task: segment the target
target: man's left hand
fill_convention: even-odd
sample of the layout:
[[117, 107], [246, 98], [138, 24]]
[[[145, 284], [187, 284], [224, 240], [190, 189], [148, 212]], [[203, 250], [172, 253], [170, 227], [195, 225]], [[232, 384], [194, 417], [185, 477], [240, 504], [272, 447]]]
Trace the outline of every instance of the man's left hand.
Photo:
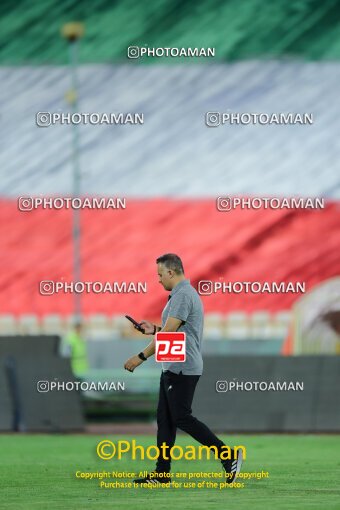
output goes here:
[[124, 365], [124, 368], [129, 371], [132, 372], [133, 372], [136, 367], [137, 367], [144, 362], [136, 355], [127, 360]]

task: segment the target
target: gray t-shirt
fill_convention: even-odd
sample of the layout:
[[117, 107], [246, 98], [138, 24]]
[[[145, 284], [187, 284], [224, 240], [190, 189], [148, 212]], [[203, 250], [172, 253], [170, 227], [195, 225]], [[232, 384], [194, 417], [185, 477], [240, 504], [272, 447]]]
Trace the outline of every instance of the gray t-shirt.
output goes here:
[[181, 372], [185, 375], [202, 375], [203, 369], [203, 362], [201, 352], [202, 346], [203, 326], [204, 314], [202, 302], [196, 290], [191, 286], [190, 281], [186, 279], [177, 284], [171, 292], [169, 300], [162, 313], [162, 326], [163, 328], [168, 317], [173, 317], [182, 320], [183, 322], [178, 331], [186, 333], [186, 362], [162, 362], [162, 371], [169, 370], [177, 374]]

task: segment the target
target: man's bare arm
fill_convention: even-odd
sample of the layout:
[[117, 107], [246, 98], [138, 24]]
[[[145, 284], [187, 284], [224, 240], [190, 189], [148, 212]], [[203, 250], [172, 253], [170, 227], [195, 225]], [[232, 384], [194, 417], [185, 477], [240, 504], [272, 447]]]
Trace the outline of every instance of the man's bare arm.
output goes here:
[[[182, 322], [181, 320], [173, 317], [169, 317], [166, 322], [163, 328], [160, 329], [160, 331], [165, 332], [173, 332], [177, 331], [180, 326], [181, 326]], [[143, 361], [136, 355], [127, 360], [127, 361], [123, 367], [131, 372], [133, 372], [136, 367], [140, 365]], [[151, 342], [144, 348], [143, 353], [146, 358], [148, 358], [155, 354], [155, 338], [153, 338]]]
[[[174, 332], [178, 330], [182, 323], [180, 319], [169, 317], [166, 322], [163, 328], [158, 328], [157, 332], [158, 331], [165, 332]], [[152, 340], [142, 352], [143, 352], [146, 358], [148, 358], [153, 355], [155, 354], [155, 336]]]

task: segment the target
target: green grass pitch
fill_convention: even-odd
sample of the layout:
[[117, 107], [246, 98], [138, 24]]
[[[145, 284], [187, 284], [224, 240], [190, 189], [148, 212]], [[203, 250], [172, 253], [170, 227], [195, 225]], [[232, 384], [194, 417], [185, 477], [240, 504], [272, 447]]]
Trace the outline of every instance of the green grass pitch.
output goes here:
[[[103, 461], [96, 456], [96, 444], [105, 438], [112, 441], [134, 439], [144, 446], [154, 444], [155, 438], [151, 436], [100, 436], [78, 435], [0, 435], [0, 469], [1, 489], [0, 508], [18, 510], [68, 510], [109, 509], [168, 510], [217, 509], [236, 508], [240, 510], [318, 510], [323, 509], [340, 510], [340, 435], [299, 435], [221, 436], [229, 446], [245, 444], [247, 451], [247, 459], [243, 466], [243, 471], [251, 472], [264, 470], [269, 472], [269, 478], [265, 479], [244, 481], [245, 487], [241, 489], [109, 489], [100, 489], [98, 479], [86, 480], [76, 479], [75, 474], [77, 470], [85, 472], [108, 471], [128, 471], [151, 470], [155, 464], [149, 460], [130, 460], [125, 457], [121, 460]], [[214, 460], [190, 461], [183, 460], [173, 462], [173, 472], [221, 471], [219, 462]], [[176, 443], [182, 446], [194, 444], [187, 435], [179, 435]]]

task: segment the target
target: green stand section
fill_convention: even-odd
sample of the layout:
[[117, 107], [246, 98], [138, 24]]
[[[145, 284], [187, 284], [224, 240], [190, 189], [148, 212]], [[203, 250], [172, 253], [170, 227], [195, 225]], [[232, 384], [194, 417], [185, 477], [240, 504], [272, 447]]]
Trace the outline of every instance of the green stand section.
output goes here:
[[[0, 6], [0, 65], [42, 64], [67, 64], [67, 41], [60, 36], [61, 25], [71, 21], [79, 21], [85, 23], [85, 32], [80, 48], [79, 63], [90, 63], [124, 61], [135, 65], [141, 63], [146, 64], [209, 63], [219, 60], [235, 60], [265, 58], [279, 58], [285, 56], [314, 60], [325, 59], [338, 59], [340, 55], [340, 39], [338, 35], [338, 24], [340, 5], [336, 0], [296, 0], [289, 2], [282, 0], [271, 2], [264, 0], [206, 0], [195, 1], [151, 0], [144, 2], [136, 0], [101, 1], [85, 0], [40, 0], [33, 2], [29, 0], [22, 0], [18, 2], [2, 2]], [[133, 45], [155, 47], [216, 47], [216, 58], [145, 58], [130, 61], [127, 57], [127, 48]]]

